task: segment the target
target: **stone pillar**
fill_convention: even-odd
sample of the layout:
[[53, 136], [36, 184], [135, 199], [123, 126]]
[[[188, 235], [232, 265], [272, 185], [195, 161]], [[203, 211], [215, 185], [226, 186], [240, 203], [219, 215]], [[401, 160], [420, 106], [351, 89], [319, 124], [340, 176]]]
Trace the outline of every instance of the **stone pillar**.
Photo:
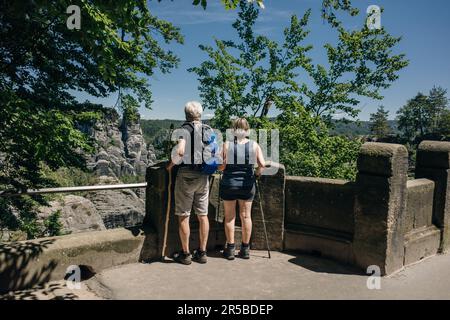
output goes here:
[[390, 274], [402, 268], [404, 255], [404, 243], [403, 222], [406, 209], [407, 187], [408, 152], [404, 146], [395, 144], [375, 143], [367, 143], [362, 146], [358, 160], [358, 171], [356, 183], [355, 214], [355, 232], [353, 242], [353, 248], [356, 264], [364, 269], [374, 264], [380, 268], [382, 275]]
[[[146, 253], [145, 247], [150, 246], [144, 240], [143, 251], [140, 260], [146, 261], [147, 260], [160, 257], [162, 248], [165, 220], [165, 216], [167, 201], [167, 192], [168, 174], [165, 168], [166, 163], [162, 162], [147, 168], [146, 177], [147, 184], [146, 193], [145, 217], [144, 218], [143, 225], [145, 229], [150, 230], [148, 233], [155, 233], [157, 238], [152, 240], [156, 243], [156, 255], [152, 256]], [[169, 231], [173, 234], [174, 226], [174, 216], [171, 216]], [[172, 208], [173, 206], [173, 198], [172, 200]]]
[[417, 179], [422, 178], [426, 178], [435, 181], [433, 212], [433, 224], [437, 226], [441, 231], [441, 235], [440, 252], [446, 252], [450, 247], [450, 193], [450, 142], [428, 141], [424, 141], [418, 146], [416, 165], [416, 170], [415, 175]]
[[[262, 205], [264, 213], [268, 235], [270, 248], [274, 250], [283, 250], [284, 224], [285, 198], [285, 169], [283, 165], [275, 163], [271, 163], [270, 166], [279, 170], [272, 170], [277, 173], [270, 175], [263, 175], [260, 179], [259, 183], [262, 201]], [[259, 202], [260, 200], [257, 192], [252, 208], [252, 214], [253, 228], [251, 240], [251, 249], [266, 250], [266, 244]]]

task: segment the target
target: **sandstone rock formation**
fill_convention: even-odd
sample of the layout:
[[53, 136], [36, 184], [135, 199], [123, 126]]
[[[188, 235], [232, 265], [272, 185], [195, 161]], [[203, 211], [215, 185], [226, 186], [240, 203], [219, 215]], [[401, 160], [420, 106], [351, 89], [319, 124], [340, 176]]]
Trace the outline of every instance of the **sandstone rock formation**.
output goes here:
[[125, 189], [126, 190], [106, 190], [89, 193], [86, 198], [90, 200], [103, 220], [106, 228], [129, 227], [142, 224], [145, 213], [145, 208], [144, 201], [137, 196], [133, 191]]
[[115, 177], [144, 175], [147, 166], [153, 164], [156, 159], [155, 153], [153, 147], [149, 146], [145, 143], [139, 121], [130, 123], [119, 118], [118, 113], [113, 109], [103, 109], [104, 116], [101, 119], [78, 124], [79, 129], [95, 141], [96, 151], [90, 155], [86, 155], [87, 166], [99, 176], [110, 176]]
[[61, 216], [60, 220], [63, 226], [62, 232], [63, 234], [70, 233], [74, 233], [88, 231], [92, 231], [105, 230], [106, 228], [101, 216], [94, 205], [91, 201], [83, 197], [72, 195], [68, 195], [57, 200], [49, 202], [49, 206], [40, 208], [39, 218], [44, 219], [53, 213], [59, 211], [61, 212]]
[[[94, 154], [85, 154], [87, 167], [98, 176], [97, 184], [114, 184], [120, 183], [120, 179], [125, 176], [145, 176], [147, 166], [153, 164], [156, 159], [154, 148], [145, 143], [139, 121], [130, 123], [121, 119], [115, 109], [102, 109], [103, 116], [98, 120], [87, 121], [76, 125], [94, 141], [95, 149]], [[50, 202], [50, 207], [44, 207], [40, 209], [42, 218], [58, 210], [62, 211], [61, 219], [64, 226], [63, 232], [77, 232], [93, 230], [102, 230], [107, 228], [128, 227], [141, 224], [145, 213], [145, 193], [140, 190], [107, 190], [87, 193], [85, 197], [73, 196], [65, 196], [63, 200]]]
[[[91, 192], [86, 195], [86, 199], [92, 203], [103, 220], [105, 225], [108, 229], [120, 227], [129, 227], [139, 225], [142, 223], [145, 215], [145, 204], [144, 200], [140, 199], [134, 190], [126, 189], [121, 190], [106, 190]], [[115, 184], [119, 183], [117, 178], [105, 176], [98, 177], [98, 184]]]

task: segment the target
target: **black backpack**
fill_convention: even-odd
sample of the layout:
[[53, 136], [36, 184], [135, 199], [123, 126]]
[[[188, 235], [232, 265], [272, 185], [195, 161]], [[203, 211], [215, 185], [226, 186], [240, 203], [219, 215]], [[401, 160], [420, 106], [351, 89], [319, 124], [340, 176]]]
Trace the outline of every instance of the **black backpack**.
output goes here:
[[[205, 124], [201, 124], [201, 132], [202, 140], [201, 157], [202, 161], [201, 164], [195, 164], [194, 143], [194, 139], [195, 127], [192, 122], [185, 122], [181, 127], [189, 132], [190, 136], [190, 150], [191, 164], [187, 164], [192, 168], [200, 171], [204, 174], [209, 175], [213, 174], [217, 170], [219, 163], [217, 156], [218, 149], [217, 138], [215, 133], [211, 127]], [[205, 155], [210, 155], [206, 160]]]

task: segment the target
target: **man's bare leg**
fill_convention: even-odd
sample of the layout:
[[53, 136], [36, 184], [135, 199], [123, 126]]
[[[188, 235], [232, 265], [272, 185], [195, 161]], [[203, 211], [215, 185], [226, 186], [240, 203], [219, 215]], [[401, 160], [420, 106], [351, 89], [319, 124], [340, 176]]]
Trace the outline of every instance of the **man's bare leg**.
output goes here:
[[180, 216], [178, 217], [179, 221], [179, 234], [182, 245], [182, 250], [186, 253], [190, 252], [189, 247], [190, 228], [189, 223], [189, 216]]
[[206, 251], [207, 244], [209, 232], [209, 222], [208, 215], [197, 215], [199, 222], [199, 241], [200, 239], [199, 249], [202, 251]]

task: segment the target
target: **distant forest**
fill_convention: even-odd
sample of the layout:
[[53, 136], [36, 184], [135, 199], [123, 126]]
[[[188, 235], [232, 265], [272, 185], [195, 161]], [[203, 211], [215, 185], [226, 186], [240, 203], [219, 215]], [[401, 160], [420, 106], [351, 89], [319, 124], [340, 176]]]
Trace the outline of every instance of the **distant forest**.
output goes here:
[[[168, 141], [171, 123], [176, 128], [180, 127], [184, 121], [180, 120], [172, 120], [168, 119], [158, 120], [153, 120], [141, 119], [141, 125], [146, 143], [152, 144], [156, 150], [158, 159], [163, 151], [165, 141]], [[352, 121], [334, 120], [332, 128], [330, 130], [330, 135], [337, 135], [349, 137], [367, 136], [371, 135], [370, 125], [373, 123], [369, 121]], [[392, 129], [391, 133], [395, 135], [399, 133], [396, 120], [388, 120], [389, 125]]]
[[[371, 121], [333, 121], [334, 128], [330, 129], [330, 133], [333, 135], [343, 135], [348, 137], [367, 136], [372, 134], [370, 127], [372, 123]], [[388, 123], [391, 129], [391, 134], [395, 135], [401, 133], [398, 129], [397, 120], [387, 120]]]
[[[160, 120], [153, 120], [141, 119], [141, 125], [146, 142], [153, 144], [161, 139], [166, 139], [169, 131], [170, 125], [173, 124], [175, 128], [180, 127], [184, 121], [180, 120], [172, 120], [168, 119]], [[372, 122], [368, 121], [340, 121], [335, 120], [333, 129], [329, 132], [334, 135], [343, 135], [351, 137], [371, 135], [370, 126]], [[395, 120], [387, 120], [392, 130], [392, 134], [398, 134], [397, 121]]]

